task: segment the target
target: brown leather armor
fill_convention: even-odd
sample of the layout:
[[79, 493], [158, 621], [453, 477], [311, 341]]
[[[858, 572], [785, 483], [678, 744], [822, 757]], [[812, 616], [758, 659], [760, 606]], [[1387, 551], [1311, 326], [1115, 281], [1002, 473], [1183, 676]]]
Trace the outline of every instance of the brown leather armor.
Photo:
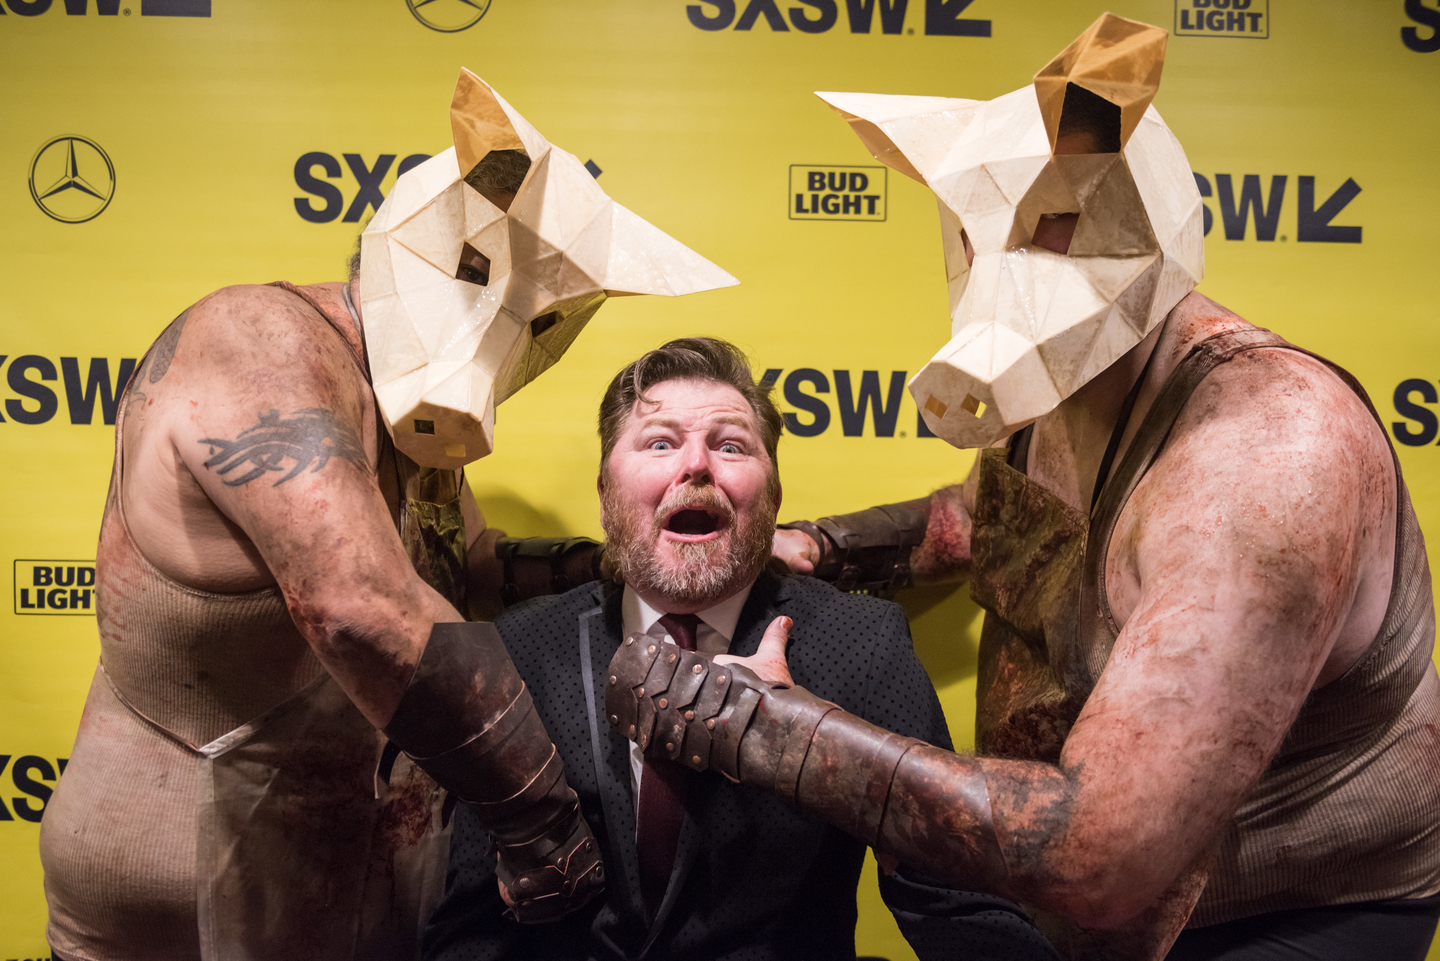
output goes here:
[[772, 687], [748, 669], [735, 665], [717, 665], [708, 657], [633, 634], [616, 652], [607, 675], [606, 708], [608, 722], [652, 756], [669, 757], [697, 770], [715, 769], [733, 780], [774, 792], [806, 813], [826, 821], [936, 877], [956, 883], [995, 889], [1009, 875], [993, 825], [985, 776], [977, 761], [881, 729], [802, 689]]
[[814, 577], [834, 582], [839, 589], [847, 591], [860, 590], [886, 596], [903, 587], [909, 586], [911, 578], [909, 562], [911, 552], [923, 541], [928, 525], [928, 499], [874, 507], [848, 514], [827, 516], [815, 521], [796, 521], [778, 525], [782, 529], [802, 530], [820, 547], [821, 557], [814, 570]]
[[497, 874], [513, 901], [508, 913], [524, 924], [553, 920], [602, 892], [604, 877], [598, 848], [579, 809], [578, 798], [566, 781], [560, 759], [497, 632], [490, 623], [436, 623], [416, 671], [385, 733], [437, 782], [473, 808], [497, 845]]
[[564, 593], [572, 588], [601, 577], [601, 563], [604, 556], [604, 546], [590, 538], [529, 537], [525, 538], [502, 537], [496, 542], [495, 555], [503, 566], [502, 599], [506, 607], [534, 597]]

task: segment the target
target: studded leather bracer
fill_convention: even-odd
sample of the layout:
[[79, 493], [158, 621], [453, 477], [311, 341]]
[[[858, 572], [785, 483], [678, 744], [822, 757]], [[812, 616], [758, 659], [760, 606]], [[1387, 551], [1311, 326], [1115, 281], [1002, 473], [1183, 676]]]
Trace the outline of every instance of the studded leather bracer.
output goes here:
[[604, 873], [597, 846], [564, 775], [561, 760], [494, 626], [488, 623], [436, 623], [407, 690], [384, 733], [440, 784], [472, 808], [497, 847], [497, 876], [507, 889], [513, 904], [508, 913], [522, 923], [545, 923], [581, 906], [603, 890]]
[[821, 550], [820, 562], [816, 564], [814, 576], [831, 581], [841, 590], [863, 590], [887, 596], [910, 583], [910, 554], [924, 539], [928, 523], [928, 498], [914, 501], [874, 507], [850, 514], [826, 516], [816, 521], [798, 521], [777, 525], [783, 529], [801, 530], [813, 539]]
[[885, 731], [800, 688], [776, 688], [738, 665], [718, 665], [706, 656], [635, 634], [620, 645], [607, 674], [606, 711], [609, 723], [643, 748], [647, 756], [667, 757], [697, 770], [715, 769], [737, 782], [772, 792], [809, 815], [821, 819], [931, 875], [953, 883], [993, 890], [1001, 886], [1008, 873], [993, 824], [986, 778], [978, 761]]
[[495, 553], [503, 568], [502, 601], [507, 607], [533, 597], [549, 594], [560, 594], [601, 576], [600, 566], [604, 549], [602, 544], [585, 537], [563, 538], [540, 537], [520, 538], [502, 537], [496, 542]]

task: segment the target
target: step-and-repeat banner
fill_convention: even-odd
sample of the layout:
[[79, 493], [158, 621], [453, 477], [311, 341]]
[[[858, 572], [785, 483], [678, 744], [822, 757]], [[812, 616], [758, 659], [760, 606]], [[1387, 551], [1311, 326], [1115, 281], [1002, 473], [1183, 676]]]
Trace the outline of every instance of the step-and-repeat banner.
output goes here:
[[[595, 409], [606, 381], [624, 363], [673, 335], [714, 334], [740, 343], [777, 387], [788, 426], [782, 449], [786, 517], [808, 517], [916, 496], [965, 476], [972, 458], [925, 434], [903, 383], [949, 336], [938, 218], [930, 191], [877, 165], [815, 89], [990, 98], [1019, 87], [1105, 9], [1167, 27], [1172, 35], [1157, 106], [1186, 148], [1206, 207], [1207, 296], [1349, 367], [1369, 390], [1395, 442], [1425, 530], [1440, 533], [1440, 325], [1436, 324], [1433, 216], [1440, 199], [1432, 158], [1440, 154], [1440, 10], [1429, 0], [647, 0], [0, 0], [0, 559], [11, 575], [0, 666], [0, 960], [47, 957], [36, 835], [47, 799], [63, 772], [96, 656], [94, 548], [111, 464], [116, 397], [149, 342], [186, 306], [224, 284], [343, 279], [345, 258], [399, 171], [450, 146], [447, 106], [461, 65], [485, 77], [553, 142], [589, 161], [608, 193], [740, 278], [742, 286], [685, 298], [631, 298], [607, 304], [562, 362], [499, 411], [496, 453], [468, 470], [485, 514], [513, 534], [597, 534]], [[962, 590], [907, 595], [918, 651], [940, 689], [958, 747], [971, 742], [978, 612]], [[860, 953], [911, 957], [868, 880], [861, 893]]]

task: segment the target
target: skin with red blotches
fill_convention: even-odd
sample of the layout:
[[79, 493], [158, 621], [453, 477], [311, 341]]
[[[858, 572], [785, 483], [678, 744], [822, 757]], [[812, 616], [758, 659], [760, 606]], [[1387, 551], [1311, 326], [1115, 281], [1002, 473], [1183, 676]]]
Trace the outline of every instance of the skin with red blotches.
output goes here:
[[[1182, 926], [1201, 884], [1212, 844], [1275, 754], [1308, 694], [1344, 673], [1371, 647], [1388, 607], [1395, 551], [1397, 482], [1388, 440], [1360, 398], [1324, 365], [1293, 350], [1259, 349], [1242, 353], [1209, 373], [1188, 401], [1161, 452], [1121, 511], [1105, 559], [1107, 604], [1120, 633], [1104, 670], [1081, 706], [1063, 703], [1070, 678], [1063, 663], [1053, 677], [1052, 710], [1008, 731], [1006, 758], [979, 759], [1007, 870], [984, 878], [940, 832], [917, 831], [892, 853], [958, 882], [979, 883], [1089, 928], [1132, 929], [1162, 939]], [[1123, 399], [1155, 351], [1115, 461], [1119, 464], [1163, 383], [1192, 347], [1215, 333], [1249, 329], [1247, 321], [1194, 292], [1143, 342], [1036, 424], [1025, 473], [1065, 505], [1088, 515], [1096, 474]], [[968, 532], [977, 476], [932, 496], [931, 525], [918, 553], [929, 576], [963, 577], [973, 563]], [[948, 824], [950, 795], [919, 775], [909, 823]], [[1020, 661], [1035, 652], [1017, 651], [987, 680], [1001, 699], [1032, 682]], [[1044, 717], [1070, 725], [1058, 750]]]
[[[1056, 765], [983, 761], [1013, 878], [1009, 893], [1086, 924], [1104, 927], [1122, 923], [1149, 907], [1211, 843], [1273, 756], [1308, 693], [1349, 669], [1379, 631], [1389, 597], [1395, 536], [1396, 480], [1387, 440], [1359, 398], [1323, 365], [1292, 351], [1256, 349], [1212, 371], [1188, 401], [1163, 451], [1122, 510], [1106, 557], [1108, 606], [1121, 630], [1106, 669], [1080, 712]], [[1112, 368], [1037, 425], [1027, 473], [1066, 502], [1084, 511], [1114, 411], [1145, 359], [1137, 354]], [[1154, 342], [1157, 353], [1118, 454], [1120, 459], [1164, 380], [1194, 344], [1216, 332], [1247, 328], [1242, 319], [1196, 293], [1179, 304]]]
[[407, 765], [404, 774], [393, 778], [390, 787], [390, 798], [374, 828], [375, 849], [379, 852], [387, 855], [417, 845], [426, 835], [432, 826], [435, 785], [417, 766]]
[[[383, 727], [402, 694], [434, 623], [463, 618], [416, 575], [395, 529], [398, 500], [389, 473], [378, 471], [378, 433], [373, 396], [352, 356], [362, 341], [344, 305], [339, 283], [301, 288], [321, 304], [333, 327], [295, 294], [272, 286], [227, 287], [198, 302], [184, 317], [183, 331], [158, 345], [147, 369], [164, 360], [163, 376], [137, 373], [146, 401], [127, 410], [124, 433], [125, 483], [120, 494], [134, 544], [151, 564], [180, 584], [204, 591], [239, 593], [279, 585], [294, 623], [314, 653], [371, 722]], [[247, 446], [246, 437], [271, 436], [269, 447]]]
[[912, 576], [916, 584], [936, 583], [969, 577], [971, 568], [970, 540], [975, 491], [973, 483], [968, 483], [938, 490], [929, 498], [929, 517], [924, 541], [912, 552], [910, 563]]

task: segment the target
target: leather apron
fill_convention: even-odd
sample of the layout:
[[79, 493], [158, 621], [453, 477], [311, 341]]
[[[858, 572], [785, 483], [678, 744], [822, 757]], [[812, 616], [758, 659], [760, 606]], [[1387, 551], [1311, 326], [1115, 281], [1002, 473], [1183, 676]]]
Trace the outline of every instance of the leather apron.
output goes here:
[[[199, 784], [199, 830], [196, 879], [201, 956], [206, 961], [374, 961], [417, 958], [424, 926], [443, 893], [450, 838], [442, 789], [375, 729], [327, 672], [254, 720], [204, 745], [191, 745], [149, 718], [141, 717], [195, 754]], [[399, 494], [398, 531], [416, 571], [459, 610], [464, 611], [465, 535], [457, 473], [421, 468], [397, 450], [382, 427], [378, 454], [382, 473], [390, 460]], [[321, 308], [292, 285], [278, 283], [310, 304], [334, 328]], [[365, 358], [351, 350], [360, 373], [370, 382]], [[114, 692], [138, 715], [118, 687]]]

